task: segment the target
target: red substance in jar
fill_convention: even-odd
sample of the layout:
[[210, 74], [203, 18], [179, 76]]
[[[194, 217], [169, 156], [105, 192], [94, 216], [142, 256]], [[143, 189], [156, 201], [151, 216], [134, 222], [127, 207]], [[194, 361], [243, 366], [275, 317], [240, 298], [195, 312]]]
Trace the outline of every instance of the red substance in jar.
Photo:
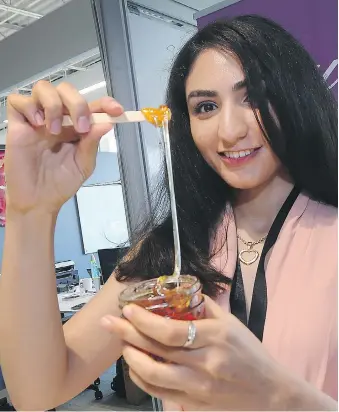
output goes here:
[[166, 288], [167, 284], [159, 282], [153, 289], [147, 298], [142, 299], [135, 301], [136, 304], [148, 310], [157, 315], [171, 319], [187, 321], [191, 321], [203, 318], [205, 314], [203, 297], [199, 295], [195, 297], [197, 300], [193, 306], [192, 301], [193, 298], [188, 292], [190, 285], [181, 284], [179, 288], [175, 287]]
[[[192, 311], [196, 311], [199, 308], [194, 308], [193, 307], [191, 312], [190, 310], [184, 312], [176, 311], [175, 308], [169, 307], [165, 307], [163, 308], [149, 309], [151, 312], [160, 316], [176, 320], [188, 321], [192, 321], [196, 320], [201, 319], [204, 317], [204, 310], [202, 310], [199, 314], [198, 318]], [[199, 306], [203, 304], [203, 302], [201, 302]]]
[[[176, 312], [171, 308], [166, 307], [149, 311], [160, 316], [170, 318], [175, 320], [188, 321], [193, 321], [205, 318], [204, 300], [202, 300], [198, 306], [186, 312]], [[163, 358], [148, 352], [142, 351], [156, 361], [164, 363], [172, 363]]]
[[[188, 321], [194, 321], [205, 318], [205, 308], [203, 295], [199, 283], [195, 288], [193, 283], [188, 279], [186, 283], [182, 278], [178, 286], [175, 281], [168, 281], [168, 277], [162, 276], [153, 284], [151, 288], [139, 289], [136, 299], [131, 299], [129, 303], [133, 303], [159, 316], [175, 320]], [[138, 349], [158, 362], [171, 363], [160, 357], [148, 352]]]

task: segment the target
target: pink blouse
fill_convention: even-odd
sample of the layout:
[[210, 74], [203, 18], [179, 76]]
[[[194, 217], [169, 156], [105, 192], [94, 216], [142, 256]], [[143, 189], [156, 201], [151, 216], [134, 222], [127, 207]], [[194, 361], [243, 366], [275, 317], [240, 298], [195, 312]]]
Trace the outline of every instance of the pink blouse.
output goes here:
[[[265, 269], [267, 289], [267, 309], [263, 340], [263, 344], [268, 352], [281, 364], [335, 399], [338, 400], [338, 266], [338, 214], [337, 209], [312, 200], [303, 194], [300, 194], [289, 212], [270, 256], [265, 263]], [[215, 266], [224, 267], [224, 273], [232, 279], [234, 275], [237, 257], [237, 245], [235, 221], [230, 213], [227, 236], [228, 249], [221, 252], [215, 259]], [[225, 292], [219, 299], [219, 304], [229, 311], [229, 292]]]
[[[338, 396], [338, 318], [337, 305], [338, 283], [338, 244], [337, 209], [312, 200], [304, 194], [299, 194], [286, 219], [270, 255], [266, 260], [265, 265], [267, 292], [267, 309], [263, 340], [263, 344], [268, 352], [281, 364], [294, 373], [337, 400]], [[235, 222], [231, 209], [227, 219], [227, 242], [222, 250], [214, 257], [213, 262], [216, 268], [223, 271], [228, 277], [233, 278], [235, 272], [237, 257], [237, 243]], [[228, 312], [230, 311], [229, 300], [229, 291], [225, 291], [218, 299], [218, 303]], [[176, 405], [165, 403], [165, 410], [182, 410]]]

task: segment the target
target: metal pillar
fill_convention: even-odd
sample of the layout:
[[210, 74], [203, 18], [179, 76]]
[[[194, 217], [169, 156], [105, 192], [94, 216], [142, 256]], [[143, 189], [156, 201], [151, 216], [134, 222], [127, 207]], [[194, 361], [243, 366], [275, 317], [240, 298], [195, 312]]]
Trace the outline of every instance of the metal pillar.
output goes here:
[[[108, 94], [115, 97], [127, 110], [135, 110], [139, 108], [134, 68], [128, 17], [127, 0], [91, 0], [98, 40], [107, 87]], [[149, 187], [150, 183], [147, 171], [146, 146], [147, 142], [142, 139], [141, 128], [139, 124], [125, 124], [117, 127], [117, 135], [118, 157], [126, 211], [127, 222], [132, 242], [134, 231], [145, 217], [150, 216], [152, 211]], [[161, 401], [152, 397], [153, 411], [163, 411], [163, 406]]]
[[[127, 0], [91, 0], [92, 8], [101, 56], [108, 94], [112, 96], [122, 104], [126, 110], [135, 110], [139, 109], [134, 68], [129, 29]], [[133, 233], [145, 217], [150, 216], [151, 208], [144, 142], [142, 138], [140, 125], [136, 123], [117, 125], [117, 136], [118, 158], [126, 212], [127, 223], [131, 239], [133, 243]]]

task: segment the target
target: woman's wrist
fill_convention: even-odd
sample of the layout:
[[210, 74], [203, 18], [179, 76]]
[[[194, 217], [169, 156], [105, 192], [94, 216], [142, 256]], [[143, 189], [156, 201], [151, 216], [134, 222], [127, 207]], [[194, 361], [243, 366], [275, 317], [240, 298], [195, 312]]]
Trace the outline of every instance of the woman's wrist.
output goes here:
[[24, 256], [29, 259], [35, 254], [48, 253], [49, 256], [53, 251], [53, 245], [57, 214], [47, 212], [41, 209], [32, 210], [26, 213], [21, 213], [14, 209], [8, 208], [6, 212], [6, 226], [4, 248], [4, 252], [3, 267], [6, 266], [7, 261], [6, 257], [12, 257], [19, 252]]
[[268, 410], [273, 410], [277, 411], [282, 410], [301, 410], [296, 403], [300, 403], [297, 398], [301, 396], [302, 391], [300, 387], [300, 382], [297, 383], [293, 377], [278, 367], [276, 372], [273, 384], [273, 389], [269, 398]]
[[55, 225], [58, 213], [56, 212], [51, 212], [42, 208], [38, 208], [23, 212], [9, 206], [6, 211], [6, 226], [13, 224], [22, 224], [27, 225], [32, 224], [36, 225], [37, 224], [53, 224]]
[[269, 402], [267, 410], [274, 410], [279, 411], [283, 410], [298, 411], [316, 411], [320, 410], [327, 411], [334, 411], [338, 410], [338, 406], [337, 402], [327, 395], [316, 388], [306, 381], [278, 366], [274, 380], [272, 393], [269, 397]]

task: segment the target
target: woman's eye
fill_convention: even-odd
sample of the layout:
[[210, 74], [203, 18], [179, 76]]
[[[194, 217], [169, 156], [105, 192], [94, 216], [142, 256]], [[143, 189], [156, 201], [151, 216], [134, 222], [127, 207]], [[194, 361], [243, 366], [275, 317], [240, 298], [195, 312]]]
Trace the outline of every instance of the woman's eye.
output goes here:
[[250, 109], [257, 108], [258, 106], [256, 102], [252, 98], [251, 100], [247, 94], [246, 97], [245, 95], [242, 101], [242, 104], [250, 108]]
[[250, 104], [249, 96], [247, 95], [245, 95], [243, 99], [243, 103], [248, 104]]
[[216, 109], [217, 107], [217, 105], [215, 103], [211, 102], [202, 102], [195, 107], [194, 112], [197, 114], [204, 114], [212, 111]]

